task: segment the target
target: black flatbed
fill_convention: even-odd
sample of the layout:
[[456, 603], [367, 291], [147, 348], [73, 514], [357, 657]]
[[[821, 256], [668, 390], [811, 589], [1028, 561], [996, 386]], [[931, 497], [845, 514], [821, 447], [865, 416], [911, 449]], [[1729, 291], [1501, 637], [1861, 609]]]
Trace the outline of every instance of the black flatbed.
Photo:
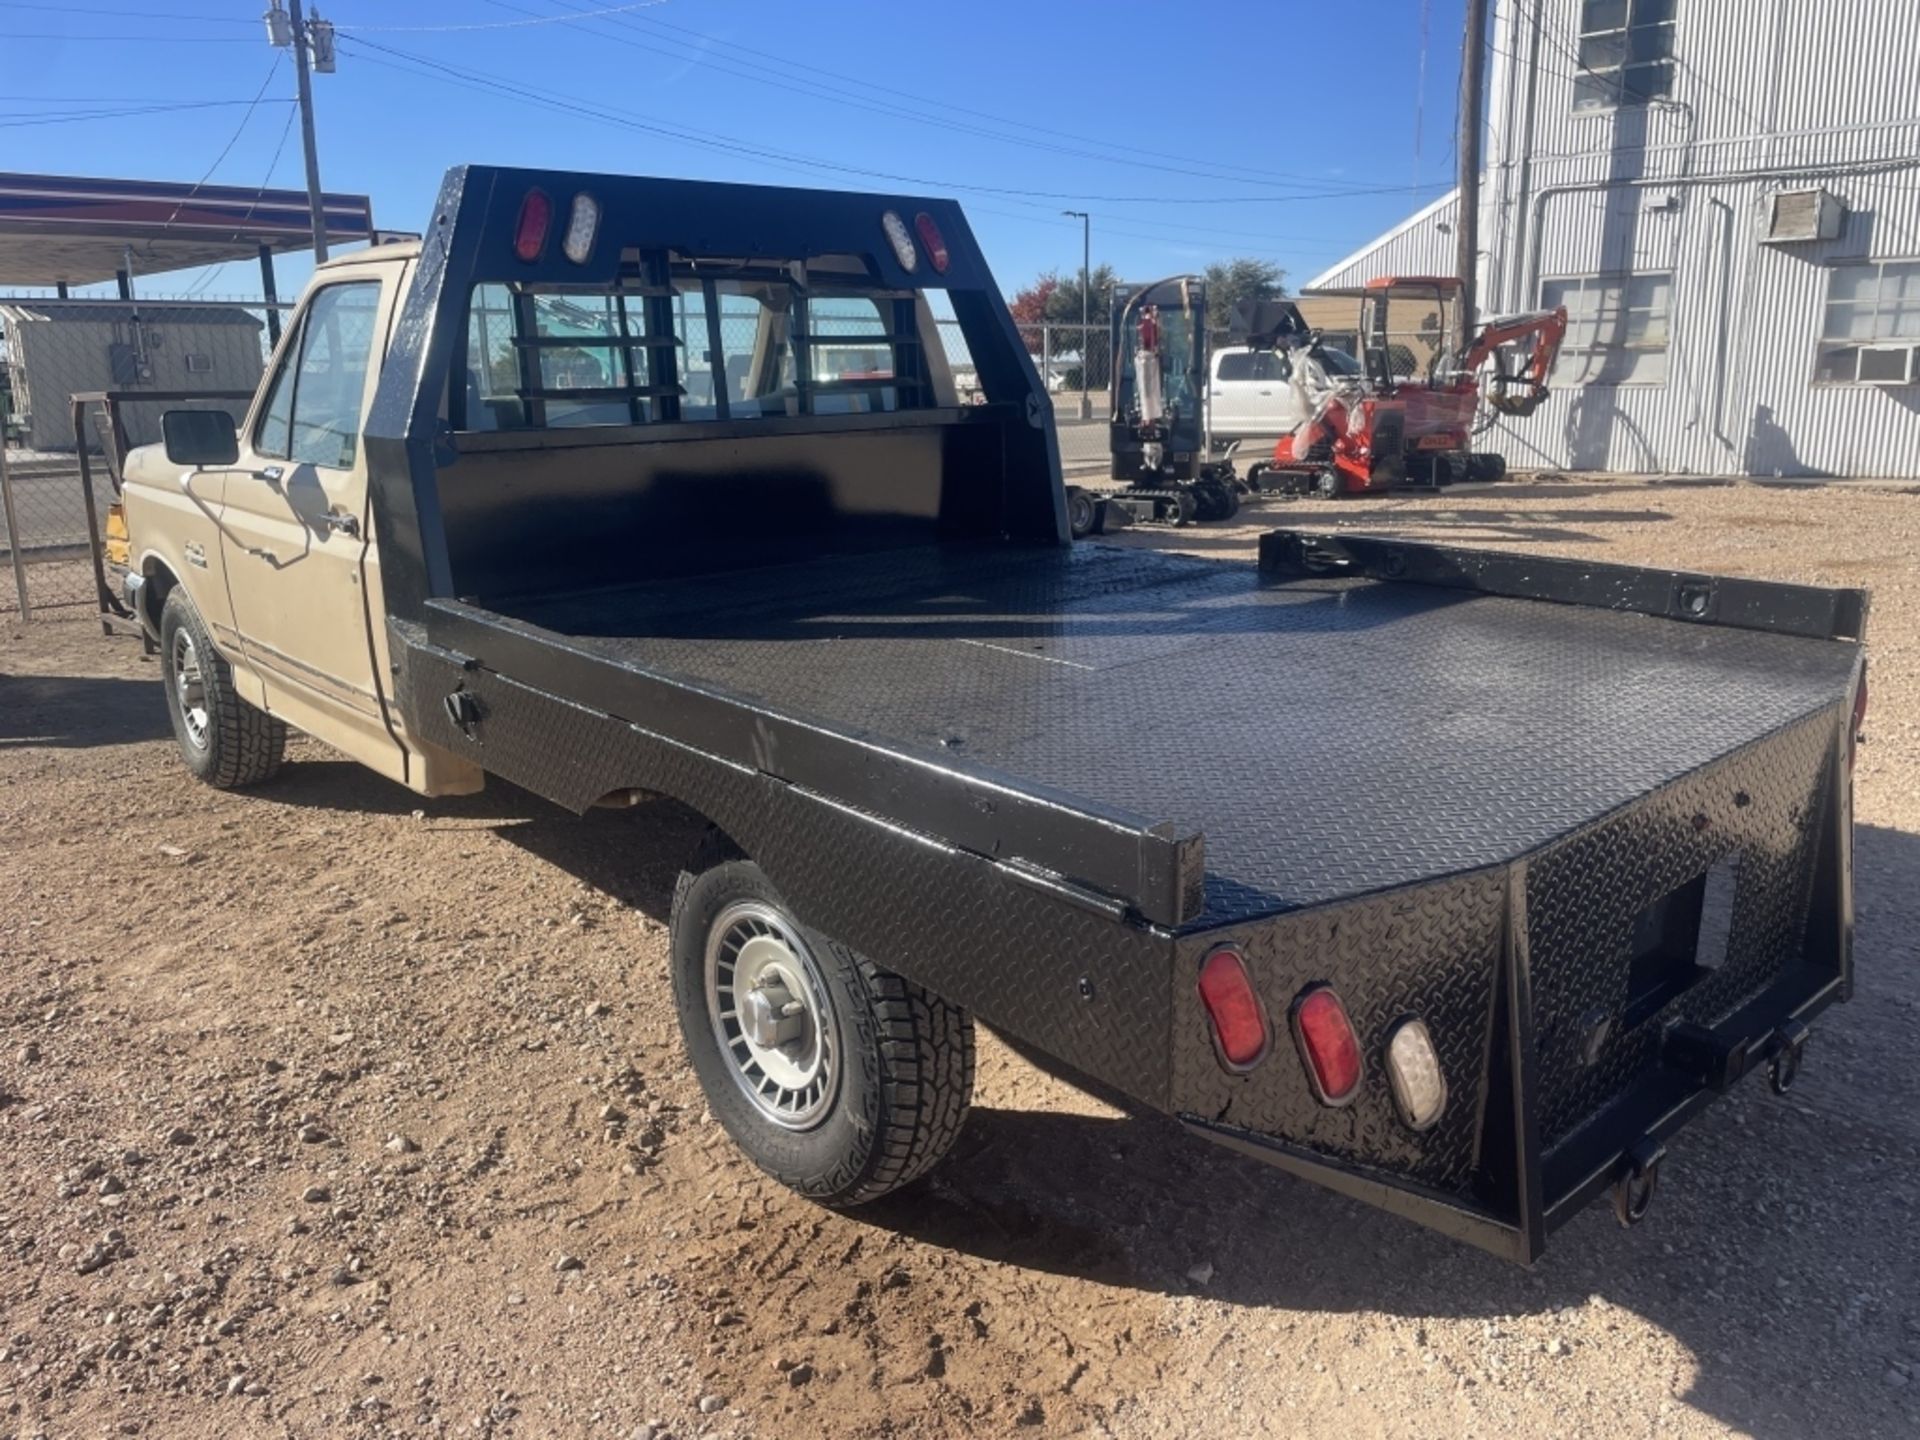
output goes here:
[[644, 724], [647, 705], [618, 709], [618, 673], [680, 685], [1003, 786], [1205, 837], [1205, 906], [1183, 928], [1212, 927], [1500, 863], [1555, 839], [1844, 697], [1858, 653], [1849, 644], [1345, 576], [1265, 579], [1255, 567], [1097, 544], [1055, 549], [936, 545], [590, 591], [475, 600], [461, 610], [495, 613], [528, 640], [546, 636], [573, 669], [599, 671], [597, 684], [555, 685]]

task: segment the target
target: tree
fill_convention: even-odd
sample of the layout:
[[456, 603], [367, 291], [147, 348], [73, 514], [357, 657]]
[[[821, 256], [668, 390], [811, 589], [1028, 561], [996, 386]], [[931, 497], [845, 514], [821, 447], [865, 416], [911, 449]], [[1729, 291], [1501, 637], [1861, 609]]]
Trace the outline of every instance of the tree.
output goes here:
[[1008, 308], [1017, 325], [1038, 325], [1047, 320], [1052, 298], [1061, 283], [1058, 273], [1047, 271], [1038, 276], [1032, 283], [1015, 293], [1008, 301]]
[[1242, 300], [1253, 301], [1277, 299], [1286, 296], [1284, 268], [1263, 259], [1242, 256], [1209, 265], [1204, 273], [1208, 288], [1209, 329], [1226, 330], [1235, 305]]
[[[1083, 317], [1080, 277], [1078, 270], [1063, 278], [1055, 277], [1057, 282], [1048, 299], [1045, 318], [1050, 324], [1080, 327]], [[1097, 331], [1104, 332], [1108, 324], [1112, 291], [1117, 283], [1117, 277], [1111, 265], [1102, 263], [1091, 269], [1085, 319]], [[1059, 348], [1078, 350], [1077, 334]]]

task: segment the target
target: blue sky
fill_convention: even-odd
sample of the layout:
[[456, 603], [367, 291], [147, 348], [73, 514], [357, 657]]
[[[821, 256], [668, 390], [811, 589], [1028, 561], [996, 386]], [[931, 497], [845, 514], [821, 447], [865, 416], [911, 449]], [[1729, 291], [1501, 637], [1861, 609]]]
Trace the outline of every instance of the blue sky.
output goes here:
[[[674, 0], [604, 15], [621, 0], [337, 0], [320, 8], [341, 34], [338, 73], [314, 77], [322, 178], [328, 190], [371, 194], [380, 226], [417, 230], [447, 165], [476, 160], [836, 188], [923, 189], [963, 201], [1004, 289], [1011, 292], [1045, 268], [1078, 268], [1081, 225], [1060, 210], [1091, 210], [1094, 258], [1135, 279], [1179, 272], [1238, 254], [1271, 258], [1299, 284], [1449, 185], [1462, 0], [1219, 0], [1212, 4], [1109, 0]], [[260, 0], [0, 0], [0, 169], [187, 181], [302, 186], [291, 60], [265, 43]], [[199, 280], [210, 294], [257, 294], [257, 270], [238, 264], [210, 282], [191, 274], [150, 281], [149, 293], [176, 293]], [[280, 265], [282, 289], [297, 287], [307, 266], [290, 258]], [[916, 177], [917, 188], [859, 172]]]

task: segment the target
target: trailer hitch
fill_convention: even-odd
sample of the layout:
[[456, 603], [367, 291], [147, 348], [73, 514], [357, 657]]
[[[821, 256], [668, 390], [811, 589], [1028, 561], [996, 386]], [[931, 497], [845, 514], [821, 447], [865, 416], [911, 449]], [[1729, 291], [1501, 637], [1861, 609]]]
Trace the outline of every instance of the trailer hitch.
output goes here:
[[1787, 1020], [1774, 1034], [1768, 1042], [1766, 1053], [1769, 1059], [1769, 1084], [1775, 1095], [1784, 1095], [1793, 1087], [1800, 1071], [1806, 1046], [1811, 1034], [1807, 1026], [1797, 1020]]
[[1665, 1148], [1650, 1137], [1643, 1137], [1624, 1157], [1622, 1170], [1614, 1185], [1613, 1202], [1616, 1216], [1623, 1227], [1631, 1228], [1644, 1219], [1650, 1208], [1656, 1193], [1660, 1169], [1666, 1153]]

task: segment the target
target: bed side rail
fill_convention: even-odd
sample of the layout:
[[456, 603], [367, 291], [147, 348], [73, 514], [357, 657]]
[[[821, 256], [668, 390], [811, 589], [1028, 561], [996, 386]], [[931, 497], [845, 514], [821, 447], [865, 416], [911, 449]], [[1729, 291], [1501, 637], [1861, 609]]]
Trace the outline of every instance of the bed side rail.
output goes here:
[[1277, 580], [1333, 576], [1430, 585], [1494, 596], [1540, 600], [1643, 614], [1698, 624], [1755, 630], [1816, 639], [1864, 643], [1870, 596], [1866, 589], [1823, 587], [1401, 540], [1396, 538], [1284, 529], [1267, 532], [1258, 540], [1261, 576]]

